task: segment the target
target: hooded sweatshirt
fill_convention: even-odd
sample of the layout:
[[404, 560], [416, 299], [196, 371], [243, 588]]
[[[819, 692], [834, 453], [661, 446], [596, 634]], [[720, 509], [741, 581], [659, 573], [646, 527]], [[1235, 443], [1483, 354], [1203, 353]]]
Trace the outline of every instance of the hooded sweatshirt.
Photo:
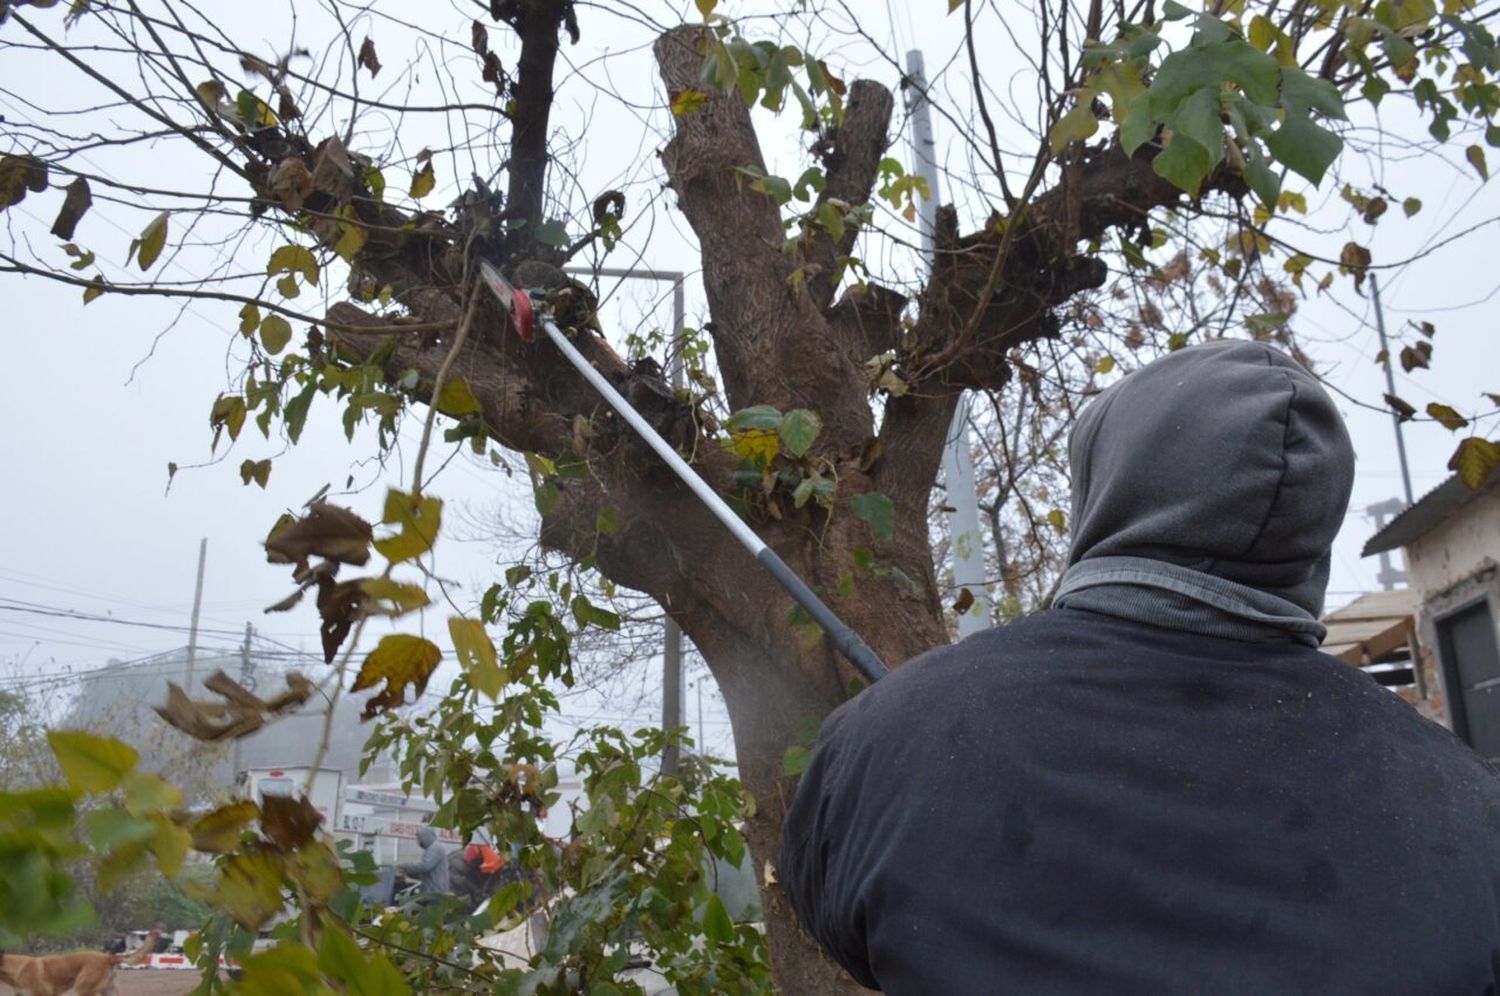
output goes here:
[[1329, 550], [1348, 497], [1353, 455], [1336, 410], [1314, 378], [1266, 345], [1235, 342], [1184, 349], [1122, 379], [1087, 407], [1072, 437], [1074, 548], [1055, 608], [916, 658], [830, 715], [785, 819], [777, 877], [805, 927], [858, 982], [896, 996], [940, 994], [1495, 994], [1500, 968], [1500, 781], [1487, 763], [1358, 670], [1316, 651]]
[[451, 887], [446, 849], [438, 841], [436, 833], [431, 827], [423, 826], [416, 831], [416, 841], [422, 849], [418, 862], [403, 866], [403, 872], [418, 881], [420, 893], [451, 893]]

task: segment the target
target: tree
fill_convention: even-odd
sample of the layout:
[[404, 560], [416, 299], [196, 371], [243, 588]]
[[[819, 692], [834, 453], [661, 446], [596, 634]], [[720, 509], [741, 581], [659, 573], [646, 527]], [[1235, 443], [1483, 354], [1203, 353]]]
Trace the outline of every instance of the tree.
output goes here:
[[[911, 278], [911, 255], [897, 256], [926, 185], [891, 147], [894, 86], [908, 84], [847, 3], [791, 4], [780, 37], [710, 0], [697, 0], [702, 25], [657, 24], [629, 4], [576, 8], [572, 0], [497, 0], [431, 29], [328, 0], [319, 47], [257, 52], [192, 6], [168, 0], [151, 5], [74, 3], [74, 39], [40, 3], [0, 3], [7, 52], [43, 55], [102, 95], [87, 132], [72, 128], [35, 92], [0, 169], [0, 204], [12, 207], [64, 184], [55, 252], [13, 243], [0, 269], [77, 285], [86, 303], [101, 295], [169, 295], [227, 302], [252, 353], [240, 379], [212, 403], [212, 429], [234, 441], [250, 418], [296, 443], [315, 396], [338, 398], [348, 427], [369, 420], [383, 446], [410, 405], [425, 425], [409, 488], [393, 489], [381, 513], [395, 533], [374, 543], [390, 565], [380, 577], [336, 582], [332, 569], [369, 558], [369, 524], [325, 503], [271, 535], [270, 548], [320, 600], [330, 662], [373, 608], [399, 614], [427, 600], [390, 573], [431, 547], [442, 511], [424, 469], [439, 412], [448, 442], [525, 454], [546, 545], [606, 581], [649, 596], [680, 622], [718, 680], [733, 719], [739, 774], [755, 803], [744, 833], [760, 867], [774, 858], [780, 816], [808, 727], [858, 690], [854, 674], [690, 494], [652, 458], [553, 349], [519, 340], [475, 273], [482, 256], [539, 289], [576, 343], [747, 516], [766, 540], [893, 666], [948, 639], [928, 513], [942, 443], [960, 391], [1011, 392], [995, 466], [997, 494], [1015, 493], [1022, 467], [1037, 466], [1055, 503], [1060, 449], [1074, 401], [1151, 352], [1220, 333], [1291, 339], [1295, 292], [1360, 291], [1377, 263], [1357, 239], [1323, 255], [1302, 248], [1306, 194], [1346, 152], [1379, 157], [1346, 121], [1370, 108], [1407, 101], [1428, 124], [1438, 155], [1454, 149], [1485, 175], [1500, 66], [1486, 11], [1463, 0], [1216, 4], [1201, 12], [1174, 3], [1049, 3], [1023, 11], [949, 0], [969, 101], [941, 108], [973, 166], [944, 175], [956, 203], [937, 210], [931, 273]], [[669, 132], [657, 171], [696, 238], [711, 320], [687, 341], [695, 388], [664, 391], [654, 364], [622, 359], [598, 332], [593, 295], [557, 271], [567, 261], [650, 247], [619, 189], [584, 189], [563, 167], [614, 150], [556, 144], [560, 98], [588, 74], [557, 71], [565, 45], [612, 24], [650, 35], [662, 94], [653, 120]], [[454, 686], [451, 716], [529, 670], [545, 678], [568, 673], [564, 611], [581, 627], [616, 622], [587, 596], [516, 569], [452, 629], [469, 677]], [[836, 991], [838, 975], [801, 935], [768, 873], [762, 899], [775, 978], [788, 993]], [[129, 250], [141, 280], [105, 280], [78, 234], [94, 197], [149, 204], [149, 220]], [[370, 711], [392, 709], [433, 669], [436, 647], [413, 636], [367, 657], [355, 688], [386, 684]], [[449, 739], [444, 756], [417, 757], [438, 731], [397, 720], [388, 735], [419, 746], [407, 773], [453, 790], [475, 761]], [[443, 56], [408, 72], [406, 97], [388, 89], [369, 24], [408, 33]], [[767, 166], [755, 104], [799, 124], [810, 152], [786, 177]], [[178, 149], [170, 180], [88, 166], [91, 152]], [[1028, 504], [1017, 520], [1043, 572], [1065, 523]], [[151, 276], [161, 258], [207, 244], [218, 254], [189, 286]], [[1474, 433], [1455, 452], [1455, 467], [1475, 482], [1500, 462], [1496, 445]], [[401, 125], [432, 113], [448, 123], [448, 148], [405, 149]], [[1036, 106], [996, 105], [1010, 56], [1024, 61]], [[1398, 199], [1381, 188], [1346, 185], [1343, 199], [1372, 224]], [[441, 175], [473, 174], [448, 210], [421, 207]], [[1403, 365], [1426, 366], [1433, 343], [1419, 331], [1400, 349]], [[856, 48], [883, 80], [842, 78]], [[240, 473], [263, 486], [272, 464], [246, 459]], [[1426, 416], [1463, 430], [1464, 414], [1430, 405]], [[476, 622], [506, 623], [499, 652]]]

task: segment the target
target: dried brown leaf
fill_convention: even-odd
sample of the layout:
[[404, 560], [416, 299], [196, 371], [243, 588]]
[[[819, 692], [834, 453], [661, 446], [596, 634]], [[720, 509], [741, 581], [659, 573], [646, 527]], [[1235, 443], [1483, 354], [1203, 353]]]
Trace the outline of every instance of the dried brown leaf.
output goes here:
[[320, 556], [333, 561], [359, 566], [369, 561], [373, 532], [372, 526], [350, 510], [324, 502], [314, 502], [310, 507], [306, 516], [281, 521], [265, 542], [268, 562], [304, 565], [309, 556]]
[[304, 797], [267, 795], [261, 801], [261, 827], [267, 837], [285, 851], [294, 851], [311, 841], [322, 821], [322, 817], [309, 801]]

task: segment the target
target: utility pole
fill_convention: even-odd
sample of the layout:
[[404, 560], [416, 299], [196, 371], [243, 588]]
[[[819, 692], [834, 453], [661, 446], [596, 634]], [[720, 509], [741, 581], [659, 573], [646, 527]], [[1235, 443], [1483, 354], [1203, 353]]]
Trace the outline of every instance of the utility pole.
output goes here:
[[[240, 686], [252, 691], [254, 687], [253, 671], [254, 667], [251, 655], [251, 646], [253, 634], [252, 624], [247, 621], [245, 627], [245, 636], [241, 649]], [[241, 768], [241, 742], [242, 738], [236, 737], [233, 741], [231, 752], [231, 777], [237, 779]]]
[[[1387, 393], [1394, 396], [1395, 390], [1391, 360], [1379, 289], [1378, 276], [1370, 275], [1373, 301], [1387, 387]], [[1401, 416], [1393, 411], [1392, 416], [1407, 508], [1415, 503], [1404, 441]]]
[[[989, 627], [991, 614], [984, 557], [984, 542], [980, 530], [973, 463], [968, 434], [969, 401], [966, 394], [960, 394], [943, 451], [942, 468], [948, 505], [952, 510], [949, 529], [956, 584], [974, 598], [972, 604], [957, 617], [960, 639]], [[920, 226], [924, 249], [931, 267], [935, 251], [935, 217], [939, 196], [935, 141], [933, 135], [922, 50], [908, 50], [906, 96], [912, 127], [912, 141], [918, 174], [926, 181], [927, 195], [920, 203]]]
[[187, 650], [185, 688], [191, 696], [193, 686], [197, 641], [205, 571], [207, 540], [205, 536], [200, 542], [195, 591]]
[[[1405, 584], [1408, 578], [1405, 570], [1393, 567], [1390, 560], [1390, 551], [1384, 551], [1379, 554], [1380, 570], [1376, 579], [1383, 589], [1387, 591], [1394, 590], [1397, 584]], [[1366, 507], [1366, 515], [1375, 520], [1377, 533], [1383, 530], [1388, 520], [1402, 512], [1406, 507], [1398, 498], [1392, 498]]]
[[[600, 277], [645, 279], [672, 283], [673, 323], [672, 344], [668, 359], [668, 371], [671, 385], [675, 391], [683, 387], [685, 379], [681, 354], [683, 329], [685, 324], [685, 273], [677, 271], [663, 271], [639, 268], [566, 268], [565, 272]], [[668, 733], [683, 727], [684, 675], [682, 665], [683, 633], [669, 613], [663, 618], [663, 699], [662, 730]], [[680, 759], [680, 747], [674, 742], [664, 746], [661, 771], [663, 775], [676, 775]]]

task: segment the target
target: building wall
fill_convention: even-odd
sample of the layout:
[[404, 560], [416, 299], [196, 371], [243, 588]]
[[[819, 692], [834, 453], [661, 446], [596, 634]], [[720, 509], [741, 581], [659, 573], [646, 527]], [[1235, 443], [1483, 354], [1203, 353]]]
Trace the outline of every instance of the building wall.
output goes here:
[[1449, 590], [1482, 570], [1486, 561], [1500, 562], [1500, 489], [1495, 489], [1475, 499], [1446, 521], [1405, 549], [1410, 586], [1419, 592], [1423, 601]]
[[1451, 518], [1405, 549], [1410, 586], [1419, 593], [1420, 605], [1418, 624], [1422, 677], [1428, 685], [1430, 700], [1421, 704], [1423, 713], [1452, 728], [1449, 704], [1453, 697], [1438, 655], [1437, 623], [1439, 619], [1486, 599], [1492, 616], [1500, 627], [1500, 529], [1500, 491], [1493, 490], [1472, 501]]

